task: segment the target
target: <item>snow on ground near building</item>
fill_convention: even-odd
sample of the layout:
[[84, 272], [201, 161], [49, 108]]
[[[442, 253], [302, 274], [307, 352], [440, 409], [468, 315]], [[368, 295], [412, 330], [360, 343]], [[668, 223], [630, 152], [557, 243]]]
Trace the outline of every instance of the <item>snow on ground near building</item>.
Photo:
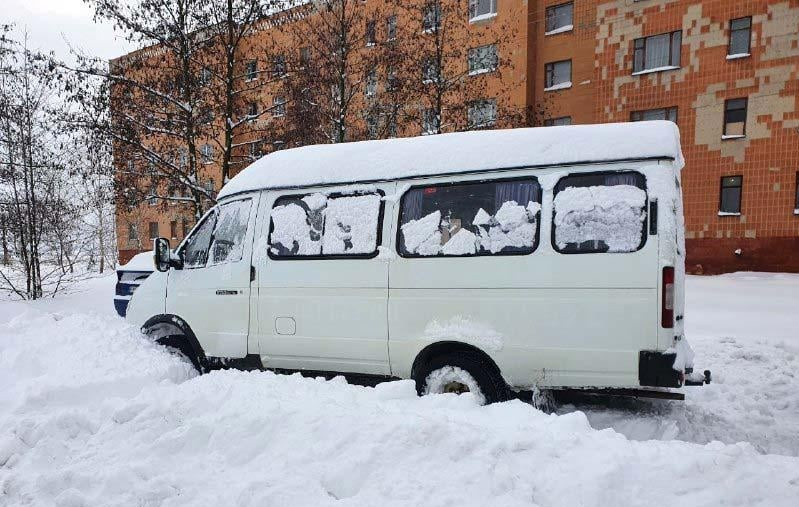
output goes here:
[[384, 384], [374, 389], [348, 385], [340, 379], [326, 381], [268, 373], [224, 371], [196, 377], [186, 363], [147, 341], [112, 312], [113, 277], [89, 281], [86, 292], [35, 303], [0, 302], [0, 501], [0, 505], [114, 506], [143, 505], [348, 505], [547, 505], [735, 505], [794, 506], [799, 495], [799, 374], [799, 346], [795, 312], [799, 304], [799, 275], [739, 274], [706, 278], [688, 277], [687, 329], [697, 354], [697, 365], [713, 369], [716, 383], [687, 391], [687, 402], [609, 404], [558, 408], [558, 414], [547, 414], [519, 401], [479, 408], [469, 396], [439, 395], [417, 399], [410, 381]]

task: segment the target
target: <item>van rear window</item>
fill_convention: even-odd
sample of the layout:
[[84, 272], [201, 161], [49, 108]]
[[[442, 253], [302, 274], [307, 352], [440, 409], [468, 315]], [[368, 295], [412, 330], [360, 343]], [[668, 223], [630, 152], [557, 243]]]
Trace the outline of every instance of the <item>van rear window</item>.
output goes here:
[[552, 242], [555, 250], [565, 254], [606, 252], [611, 253], [633, 252], [642, 248], [646, 240], [646, 182], [643, 174], [631, 172], [591, 173], [567, 176], [559, 180], [555, 188]]
[[413, 187], [402, 198], [398, 244], [399, 254], [404, 257], [463, 256], [523, 254], [532, 253], [537, 246], [540, 214], [541, 190], [537, 180], [533, 178], [471, 182]]
[[382, 196], [377, 193], [353, 195], [330, 195], [316, 193], [302, 196], [288, 196], [277, 199], [271, 213], [271, 224], [269, 240], [269, 256], [276, 259], [291, 258], [354, 257], [370, 257], [376, 255], [380, 237], [380, 218], [382, 211]]

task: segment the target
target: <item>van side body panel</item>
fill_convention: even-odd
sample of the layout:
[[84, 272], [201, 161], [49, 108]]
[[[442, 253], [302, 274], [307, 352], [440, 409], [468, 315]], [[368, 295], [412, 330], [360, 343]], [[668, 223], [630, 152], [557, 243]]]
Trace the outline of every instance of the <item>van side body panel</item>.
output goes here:
[[[393, 375], [407, 377], [417, 354], [429, 344], [445, 340], [462, 341], [478, 347], [494, 359], [509, 385], [519, 388], [534, 386], [596, 386], [617, 387], [638, 385], [638, 351], [657, 349], [658, 289], [658, 253], [657, 236], [649, 237], [641, 250], [628, 253], [564, 254], [554, 251], [550, 240], [552, 229], [552, 185], [561, 175], [602, 170], [635, 170], [635, 166], [627, 164], [616, 167], [582, 167], [573, 169], [514, 171], [508, 174], [514, 177], [531, 175], [546, 183], [548, 175], [555, 175], [543, 189], [540, 235], [537, 248], [531, 255], [520, 255], [467, 257], [395, 258], [390, 264], [389, 315], [389, 346]], [[453, 178], [432, 178], [409, 183], [447, 182]], [[460, 182], [471, 178], [486, 179], [486, 175], [455, 178]], [[489, 178], [499, 178], [502, 174], [492, 174]]]

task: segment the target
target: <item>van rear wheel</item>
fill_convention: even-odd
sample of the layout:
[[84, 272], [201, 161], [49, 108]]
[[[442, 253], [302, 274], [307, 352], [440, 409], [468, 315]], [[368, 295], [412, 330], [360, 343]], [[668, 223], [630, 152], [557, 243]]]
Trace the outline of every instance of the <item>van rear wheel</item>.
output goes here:
[[416, 387], [418, 395], [453, 393], [456, 394], [471, 393], [480, 405], [510, 400], [510, 390], [494, 365], [480, 354], [472, 351], [456, 351], [434, 357], [418, 371], [415, 377]]

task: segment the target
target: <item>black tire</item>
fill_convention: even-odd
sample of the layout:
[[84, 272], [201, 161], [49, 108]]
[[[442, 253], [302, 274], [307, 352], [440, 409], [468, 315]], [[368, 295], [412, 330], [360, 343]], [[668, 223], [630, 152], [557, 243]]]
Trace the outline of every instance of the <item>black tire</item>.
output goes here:
[[454, 351], [434, 357], [418, 369], [415, 378], [417, 393], [421, 396], [429, 392], [427, 381], [431, 373], [448, 366], [459, 368], [466, 371], [476, 382], [487, 404], [506, 401], [511, 398], [511, 392], [495, 365], [479, 353], [472, 351]]
[[197, 372], [203, 374], [206, 370], [203, 365], [203, 361], [194, 350], [189, 342], [184, 336], [176, 335], [162, 337], [157, 339], [156, 342], [170, 349], [174, 352], [179, 354], [189, 360]]

